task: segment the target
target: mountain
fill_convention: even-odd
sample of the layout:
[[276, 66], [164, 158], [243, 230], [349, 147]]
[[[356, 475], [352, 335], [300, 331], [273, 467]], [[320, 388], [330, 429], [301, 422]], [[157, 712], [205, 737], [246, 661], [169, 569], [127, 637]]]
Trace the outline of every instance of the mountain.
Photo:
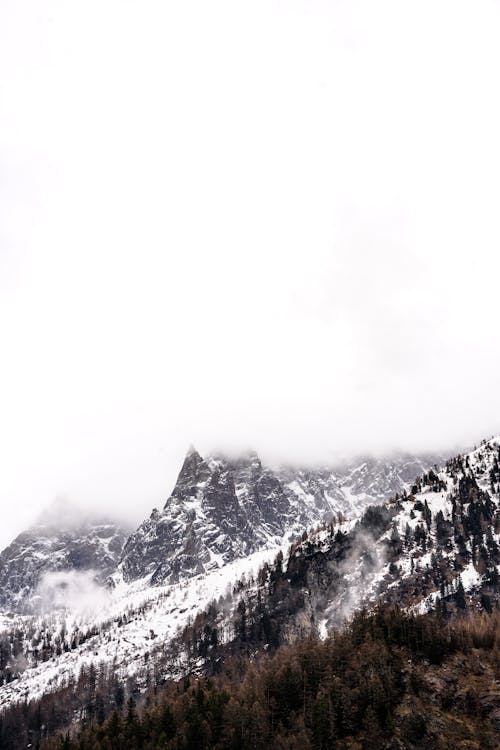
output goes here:
[[[421, 614], [437, 608], [444, 617], [471, 607], [488, 613], [500, 607], [500, 438], [492, 438], [469, 453], [452, 458], [441, 469], [427, 471], [406, 490], [382, 505], [369, 507], [356, 522], [328, 525], [294, 544], [285, 555], [280, 553], [273, 564], [264, 566], [255, 581], [233, 587], [236, 595], [222, 607], [208, 609], [204, 617], [198, 617], [195, 629], [186, 639], [187, 643], [203, 644], [203, 633], [225, 632], [225, 650], [268, 648], [292, 642], [310, 633], [323, 636], [342, 625], [360, 608], [384, 601]], [[199, 659], [199, 645], [190, 653], [193, 660]]]
[[320, 520], [325, 521], [332, 512], [336, 515], [341, 512], [346, 518], [358, 518], [369, 505], [382, 503], [394, 495], [408, 489], [415, 479], [433, 467], [440, 466], [448, 457], [440, 453], [413, 455], [405, 453], [396, 453], [391, 456], [379, 457], [370, 456], [360, 457], [331, 466], [305, 467], [284, 466], [279, 469], [278, 476], [299, 499], [300, 503], [326, 510]]
[[298, 536], [307, 528], [328, 521], [340, 513], [349, 518], [358, 517], [369, 502], [380, 502], [394, 491], [399, 491], [437, 460], [436, 456], [417, 457], [397, 456], [390, 460], [365, 459], [333, 469], [326, 467], [302, 469], [283, 467], [276, 471], [264, 466], [255, 452], [235, 459], [216, 456], [203, 458], [194, 450], [189, 450], [172, 493], [161, 513], [155, 510], [133, 534], [114, 521], [90, 516], [62, 502], [57, 502], [29, 529], [18, 536], [0, 555], [0, 611], [30, 612], [42, 606], [49, 606], [62, 597], [54, 596], [53, 586], [65, 587], [64, 578], [47, 578], [50, 573], [91, 571], [91, 578], [99, 583], [112, 579], [115, 585], [135, 583], [146, 585], [173, 584], [189, 577], [214, 570], [266, 548], [272, 548]]
[[204, 458], [192, 448], [186, 457], [174, 489], [162, 511], [154, 510], [151, 515], [128, 540], [114, 580], [129, 583], [138, 581], [154, 584], [175, 583], [190, 576], [209, 572], [264, 548], [275, 546], [298, 537], [306, 529], [329, 521], [340, 514], [348, 518], [357, 518], [368, 504], [382, 502], [395, 492], [399, 492], [441, 459], [437, 455], [417, 457], [398, 455], [388, 459], [367, 458], [337, 467], [319, 467], [313, 468], [281, 467], [275, 471], [264, 466], [255, 452], [233, 459], [217, 455]]
[[[104, 582], [114, 570], [121, 556], [129, 531], [108, 518], [91, 516], [58, 500], [27, 530], [17, 536], [13, 542], [0, 553], [0, 611], [10, 611], [33, 612], [41, 604], [42, 590], [49, 574], [64, 571], [89, 571], [96, 582]], [[64, 587], [66, 582], [61, 578], [53, 583]]]
[[41, 746], [46, 750], [95, 750], [99, 748], [185, 750], [389, 750], [498, 750], [500, 719], [500, 694], [496, 689], [500, 627], [500, 611], [488, 617], [476, 612], [445, 624], [433, 615], [416, 616], [390, 607], [380, 607], [368, 615], [360, 613], [333, 639], [307, 639], [268, 654], [229, 660], [219, 674], [191, 678], [159, 688], [149, 683], [140, 695], [131, 694], [123, 708], [116, 711], [115, 685], [100, 675], [98, 689], [93, 672], [84, 673], [76, 690], [62, 692], [7, 714], [0, 728], [0, 743], [11, 750], [22, 750], [43, 740], [58, 717], [79, 712], [82, 694], [87, 698], [86, 721], [64, 737], [54, 736]]
[[[110, 523], [84, 528], [73, 519], [67, 532], [59, 528], [61, 512], [21, 537], [3, 553], [4, 607], [27, 610], [25, 596], [36, 591], [39, 600], [53, 602], [52, 611], [19, 624], [19, 618], [6, 619], [0, 627], [8, 629], [0, 644], [0, 706], [30, 695], [36, 696], [71, 678], [78, 666], [96, 659], [132, 674], [141, 674], [149, 653], [152, 664], [189, 622], [214, 599], [224, 597], [237, 579], [255, 576], [262, 565], [271, 562], [281, 548], [285, 553], [291, 540], [301, 539], [307, 529], [332, 521], [353, 524], [369, 502], [379, 502], [386, 492], [408, 486], [408, 480], [433, 463], [438, 457], [415, 458], [397, 455], [388, 461], [363, 459], [341, 467], [282, 467], [274, 471], [264, 465], [254, 452], [235, 459], [219, 456], [201, 457], [195, 450], [189, 450], [170, 498], [161, 512], [155, 511], [128, 539], [120, 557], [124, 534]], [[97, 570], [92, 579], [103, 582], [110, 572], [114, 587], [92, 587], [84, 573], [87, 566]], [[114, 540], [111, 559], [102, 555], [101, 539], [104, 533]], [[50, 670], [46, 670], [46, 658], [55, 659]], [[96, 557], [88, 559], [88, 541]], [[53, 588], [62, 588], [63, 595], [53, 596]], [[26, 654], [21, 661], [11, 655]], [[40, 642], [45, 646], [40, 658]]]
[[[404, 684], [410, 687], [402, 716], [401, 737], [404, 741], [407, 717], [424, 704], [423, 692], [434, 686], [429, 705], [442, 700], [432, 732], [461, 720], [449, 716], [449, 700], [457, 701], [473, 714], [476, 706], [493, 717], [497, 703], [491, 678], [494, 653], [469, 658], [469, 678], [475, 686], [474, 663], [489, 664], [479, 697], [474, 698], [462, 677], [465, 656], [480, 643], [493, 649], [500, 605], [500, 438], [493, 438], [467, 454], [454, 457], [439, 468], [429, 469], [385, 503], [367, 507], [361, 516], [335, 519], [301, 534], [293, 543], [283, 542], [174, 583], [146, 586], [140, 577], [115, 587], [106, 605], [85, 618], [72, 618], [68, 612], [16, 620], [0, 638], [0, 706], [7, 726], [25, 723], [22, 707], [31, 699], [30, 742], [49, 724], [36, 717], [49, 716], [51, 726], [67, 726], [76, 716], [90, 724], [148, 690], [182, 696], [189, 684], [186, 675], [204, 676], [221, 674], [243, 660], [253, 665], [260, 656], [279, 655], [282, 646], [310, 649], [309, 634], [325, 640], [325, 655], [342, 640], [343, 629], [349, 621], [352, 645], [331, 672], [325, 672], [318, 710], [328, 709], [328, 684], [357, 704], [365, 677], [373, 682], [369, 695], [388, 695], [376, 681], [389, 653], [405, 665]], [[190, 453], [168, 506], [191, 504], [207, 513], [216, 461]], [[258, 461], [252, 455], [236, 462], [216, 459], [234, 479]], [[426, 669], [447, 654], [450, 659], [439, 674], [431, 673], [427, 684]], [[353, 708], [346, 704], [333, 723], [346, 733], [343, 716]], [[278, 669], [283, 694], [288, 695], [287, 675]], [[296, 475], [279, 478], [281, 488], [298, 479]], [[154, 566], [145, 562], [146, 582], [152, 580]], [[435, 747], [434, 743], [419, 745], [400, 743], [394, 747]], [[361, 613], [364, 606], [375, 612], [369, 620]], [[301, 696], [308, 694], [301, 678], [297, 689]], [[346, 662], [354, 653], [354, 661], [346, 672]], [[474, 625], [464, 616], [474, 612]], [[325, 639], [334, 631], [338, 634], [331, 642]], [[420, 721], [414, 732], [425, 733]], [[265, 703], [274, 716], [273, 701]], [[225, 503], [235, 502], [232, 491]], [[72, 710], [58, 711], [63, 703]], [[231, 486], [228, 478], [221, 486]]]

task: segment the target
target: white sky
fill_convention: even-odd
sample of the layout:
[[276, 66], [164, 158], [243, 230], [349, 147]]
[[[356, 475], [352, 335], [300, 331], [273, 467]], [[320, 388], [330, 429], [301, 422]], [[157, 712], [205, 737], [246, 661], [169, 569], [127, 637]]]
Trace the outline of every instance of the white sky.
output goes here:
[[5, 543], [54, 497], [63, 495], [85, 506], [120, 510], [135, 522], [166, 500], [189, 442], [201, 449], [254, 447], [270, 459], [322, 460], [354, 451], [446, 448], [500, 432], [499, 342], [500, 218], [500, 5], [495, 2], [338, 2], [93, 0], [2, 0], [0, 11], [0, 542]]

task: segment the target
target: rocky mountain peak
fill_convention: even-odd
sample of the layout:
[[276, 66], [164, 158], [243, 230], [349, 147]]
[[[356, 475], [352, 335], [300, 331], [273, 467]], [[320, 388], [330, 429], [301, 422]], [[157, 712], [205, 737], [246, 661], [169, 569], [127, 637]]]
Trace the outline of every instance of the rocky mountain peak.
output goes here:
[[208, 478], [210, 472], [208, 467], [201, 455], [191, 446], [187, 453], [177, 479], [175, 486], [169, 499], [164, 507], [166, 509], [169, 502], [174, 498], [184, 500], [194, 497], [196, 494], [197, 488], [200, 483]]
[[191, 447], [184, 460], [173, 490], [162, 511], [148, 518], [128, 540], [115, 579], [122, 578], [127, 582], [143, 579], [145, 584], [175, 582], [181, 578], [212, 570], [261, 549], [301, 535], [305, 529], [330, 520], [340, 514], [352, 518], [358, 517], [369, 503], [380, 502], [404, 487], [430, 465], [417, 459], [394, 459], [388, 466], [382, 461], [368, 465], [366, 461], [341, 471], [330, 467], [301, 469], [288, 467], [284, 470], [275, 471], [264, 465], [254, 450], [235, 457], [214, 454], [204, 457]]

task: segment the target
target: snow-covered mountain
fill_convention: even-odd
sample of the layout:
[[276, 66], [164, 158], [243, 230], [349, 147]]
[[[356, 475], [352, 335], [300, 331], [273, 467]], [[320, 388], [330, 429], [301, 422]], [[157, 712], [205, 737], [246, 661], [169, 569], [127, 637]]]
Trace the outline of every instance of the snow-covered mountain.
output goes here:
[[[103, 583], [114, 570], [121, 557], [129, 531], [117, 523], [103, 517], [92, 516], [66, 504], [58, 501], [39, 517], [36, 523], [15, 538], [13, 542], [0, 553], [0, 611], [18, 611], [28, 613], [37, 610], [43, 596], [49, 594], [44, 584], [48, 574], [63, 571], [89, 571], [95, 581]], [[64, 586], [62, 579], [59, 584]]]
[[440, 457], [433, 455], [417, 457], [398, 455], [386, 460], [367, 458], [337, 467], [300, 468], [282, 467], [275, 471], [264, 466], [255, 452], [232, 460], [222, 456], [201, 457], [193, 448], [187, 455], [172, 494], [161, 512], [155, 509], [151, 515], [128, 540], [114, 579], [116, 583], [138, 581], [154, 584], [175, 583], [185, 578], [214, 570], [235, 560], [298, 537], [304, 530], [342, 516], [349, 519], [357, 518], [369, 504], [382, 502], [396, 492], [400, 492], [424, 471], [440, 461]]
[[[406, 490], [381, 505], [369, 507], [357, 521], [325, 527], [291, 547], [291, 551], [260, 576], [260, 586], [246, 588], [238, 593], [239, 603], [233, 605], [230, 617], [236, 635], [241, 629], [241, 614], [253, 634], [258, 633], [264, 616], [275, 625], [274, 637], [281, 643], [310, 632], [325, 634], [351, 616], [356, 609], [383, 600], [421, 612], [438, 607], [444, 611], [465, 608], [468, 600], [474, 606], [488, 611], [500, 605], [500, 437], [484, 442], [470, 453], [450, 459], [441, 469], [427, 471]], [[209, 620], [209, 627], [228, 627], [227, 605], [224, 611], [214, 612]], [[200, 629], [208, 622], [201, 619]]]
[[[379, 457], [367, 456], [331, 466], [307, 467], [284, 466], [279, 469], [278, 474], [281, 480], [299, 499], [298, 507], [304, 506], [318, 509], [312, 512], [313, 516], [316, 512], [321, 523], [340, 513], [347, 519], [358, 518], [369, 505], [382, 503], [391, 497], [409, 488], [415, 479], [433, 467], [441, 465], [447, 457], [441, 454], [430, 454], [414, 455], [403, 453], [398, 453], [388, 457]], [[310, 526], [312, 523], [302, 523], [302, 528]]]
[[218, 457], [202, 458], [195, 450], [189, 450], [172, 493], [161, 512], [154, 510], [151, 515], [128, 540], [117, 573], [127, 582], [147, 578], [150, 584], [175, 583], [182, 579], [218, 568], [238, 558], [244, 557], [282, 537], [291, 524], [289, 499], [283, 485], [269, 470], [265, 469], [255, 453], [234, 461]]
[[[115, 586], [134, 582], [136, 587], [178, 582], [191, 576], [211, 571], [266, 548], [273, 548], [300, 535], [305, 529], [329, 521], [340, 513], [347, 518], [357, 518], [368, 504], [381, 502], [396, 491], [400, 491], [421, 473], [439, 460], [437, 456], [397, 456], [387, 460], [365, 459], [338, 467], [300, 468], [283, 467], [275, 471], [265, 466], [254, 452], [236, 459], [214, 456], [203, 458], [194, 450], [189, 450], [173, 491], [162, 511], [154, 510], [133, 534], [114, 521], [90, 516], [62, 502], [57, 502], [30, 528], [18, 536], [0, 555], [0, 612], [31, 612], [41, 604], [49, 604], [44, 584], [48, 574], [59, 571], [88, 571], [98, 583], [112, 579]], [[64, 586], [66, 581], [53, 579], [52, 584]]]
[[[70, 605], [80, 599], [79, 581], [66, 576], [67, 607], [49, 613], [14, 618], [0, 640], [0, 707], [59, 687], [92, 663], [106, 664], [121, 678], [150, 679], [147, 674], [179, 674], [190, 667], [190, 654], [183, 648], [182, 631], [192, 622], [200, 622], [200, 610], [208, 608], [221, 644], [233, 642], [238, 631], [238, 606], [243, 597], [249, 602], [261, 592], [271, 611], [274, 605], [269, 596], [270, 574], [257, 573], [263, 564], [271, 572], [277, 552], [285, 555], [279, 569], [292, 572], [287, 585], [295, 586], [290, 602], [303, 602], [307, 590], [310, 602], [300, 611], [287, 604], [286, 627], [293, 633], [297, 616], [305, 629], [325, 630], [336, 618], [330, 614], [341, 606], [346, 613], [357, 605], [356, 586], [366, 583], [367, 595], [375, 592], [374, 581], [384, 578], [387, 563], [381, 537], [395, 513], [393, 505], [361, 513], [370, 501], [379, 502], [387, 491], [410, 489], [418, 471], [435, 462], [435, 457], [417, 459], [400, 455], [389, 462], [363, 461], [336, 469], [265, 468], [254, 453], [235, 460], [214, 456], [204, 459], [195, 451], [188, 452], [172, 495], [161, 512], [156, 511], [128, 540], [113, 576], [114, 588], [103, 587], [91, 592], [89, 609]], [[41, 573], [51, 566], [51, 555], [61, 570], [80, 565], [84, 558], [74, 554], [85, 537], [90, 539], [115, 538], [114, 532], [102, 534], [96, 526], [85, 536], [82, 529], [73, 537], [55, 535], [53, 525], [44, 523], [15, 549], [31, 550], [24, 554], [28, 570], [35, 570], [35, 560], [42, 561]], [[349, 603], [341, 603], [335, 582], [353, 594]], [[101, 581], [117, 561], [105, 557], [100, 569]], [[369, 548], [376, 536], [382, 551], [370, 556], [360, 540]], [[4, 561], [13, 560], [23, 570], [22, 556], [11, 549]], [[324, 523], [332, 524], [316, 531], [310, 529]], [[297, 539], [288, 558], [291, 538]], [[210, 602], [219, 599], [225, 603], [219, 607]], [[97, 569], [94, 557], [87, 562]], [[77, 583], [76, 597], [71, 588]]]

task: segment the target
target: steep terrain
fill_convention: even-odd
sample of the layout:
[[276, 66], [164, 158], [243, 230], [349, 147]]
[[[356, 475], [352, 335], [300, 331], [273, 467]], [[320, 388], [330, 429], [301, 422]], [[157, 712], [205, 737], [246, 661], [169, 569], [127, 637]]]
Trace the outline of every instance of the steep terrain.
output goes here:
[[[386, 600], [396, 602], [416, 613], [438, 607], [444, 616], [471, 606], [489, 612], [498, 606], [500, 439], [491, 439], [471, 453], [448, 461], [441, 469], [426, 470], [423, 476], [384, 505], [368, 507], [361, 516], [339, 517], [338, 504], [325, 518], [335, 517], [318, 529], [304, 532], [290, 545], [287, 535], [273, 535], [279, 521], [273, 514], [258, 516], [259, 502], [265, 496], [285, 511], [296, 503], [308, 504], [291, 485], [300, 480], [305, 493], [305, 481], [300, 472], [284, 477], [264, 469], [254, 455], [233, 463], [221, 458], [204, 459], [191, 451], [164, 512], [154, 514], [150, 534], [136, 553], [137, 569], [124, 581], [123, 569], [132, 549], [130, 540], [119, 565], [120, 575], [99, 611], [77, 615], [67, 612], [19, 619], [0, 640], [0, 705], [4, 707], [72, 685], [78, 675], [97, 669], [122, 685], [134, 686], [134, 691], [189, 672], [217, 672], [231, 655], [266, 653], [314, 633], [324, 638], [364, 605]], [[215, 553], [223, 558], [205, 573], [189, 567], [178, 582], [163, 573], [173, 569], [166, 547], [166, 564], [155, 577], [168, 534], [177, 534], [175, 525], [164, 535], [159, 521], [174, 522], [178, 512], [179, 540], [189, 537], [183, 524], [187, 516], [192, 525], [194, 542], [210, 549], [209, 538], [215, 543], [226, 518], [214, 507], [222, 494], [224, 507], [247, 509], [236, 522], [227, 518], [236, 542], [243, 544], [253, 515], [264, 545], [249, 556], [250, 547], [233, 549], [234, 560], [226, 562], [224, 545]], [[312, 508], [322, 494], [331, 499], [331, 491], [315, 477], [307, 485]]]
[[[347, 620], [359, 608], [380, 601], [391, 602], [422, 613], [437, 608], [443, 613], [463, 611], [469, 606], [489, 612], [500, 606], [500, 438], [493, 438], [469, 454], [449, 460], [441, 470], [427, 472], [406, 491], [382, 505], [368, 508], [359, 520], [339, 526], [331, 524], [293, 545], [287, 554], [278, 556], [275, 562], [261, 571], [256, 584], [243, 586], [230, 605], [215, 608], [198, 619], [189, 642], [203, 643], [203, 633], [214, 629], [234, 633], [228, 642], [229, 651], [281, 645], [313, 633], [324, 636]], [[192, 652], [193, 661], [197, 658], [196, 647]], [[220, 658], [215, 650], [210, 658]]]
[[[434, 467], [442, 465], [448, 457], [437, 454], [414, 455], [399, 453], [389, 457], [379, 458], [371, 456], [363, 457], [331, 466], [303, 467], [282, 467], [277, 473], [284, 483], [300, 500], [306, 506], [315, 505], [328, 511], [323, 516], [322, 521], [329, 520], [327, 516], [333, 504], [335, 514], [341, 513], [347, 518], [358, 518], [368, 506], [382, 503], [396, 494], [408, 489], [415, 479]], [[311, 526], [306, 523], [302, 527]]]
[[298, 537], [304, 530], [342, 516], [350, 519], [357, 518], [369, 504], [379, 503], [407, 487], [415, 478], [438, 462], [438, 456], [415, 457], [400, 455], [386, 460], [362, 459], [347, 466], [311, 468], [283, 467], [276, 471], [264, 466], [255, 452], [233, 460], [220, 456], [202, 457], [192, 449], [185, 460], [172, 494], [161, 512], [155, 509], [151, 515], [129, 539], [114, 579], [116, 583], [139, 581], [154, 584], [175, 583], [190, 576], [208, 572], [266, 547], [271, 548]]
[[[53, 597], [55, 592], [44, 586], [47, 574], [63, 571], [90, 571], [97, 582], [105, 581], [116, 566], [122, 554], [128, 531], [109, 519], [92, 517], [57, 501], [33, 526], [18, 536], [0, 555], [0, 611], [29, 613], [50, 605], [50, 601], [44, 601], [44, 596]], [[54, 585], [64, 586], [64, 579], [54, 579]]]
[[[93, 714], [72, 733], [48, 741], [49, 750], [98, 750], [106, 748], [128, 750], [360, 750], [497, 750], [500, 725], [500, 693], [494, 688], [497, 669], [500, 614], [488, 615], [470, 614], [465, 618], [447, 622], [438, 616], [412, 616], [393, 608], [379, 608], [370, 615], [357, 614], [349, 625], [329, 640], [308, 639], [269, 655], [235, 660], [226, 664], [223, 672], [212, 679], [198, 678], [167, 684], [160, 690], [150, 685], [142, 695], [131, 694], [124, 705], [124, 695], [117, 704], [113, 682], [101, 681], [98, 688], [90, 672], [82, 678], [75, 690], [60, 693], [57, 703], [50, 700], [10, 714], [4, 724], [2, 735], [18, 749], [47, 735], [47, 724], [71, 713], [77, 691], [86, 695]], [[108, 706], [114, 707], [109, 718], [105, 719]]]
[[[305, 638], [288, 647], [256, 652], [251, 648], [236, 659], [226, 659], [215, 676], [195, 675], [179, 680], [166, 680], [153, 668], [141, 684], [100, 663], [88, 666], [64, 686], [38, 700], [14, 705], [2, 713], [0, 724], [0, 747], [10, 750], [38, 747], [60, 750], [252, 750], [421, 750], [497, 750], [500, 727], [500, 693], [497, 685], [500, 612], [488, 614], [469, 611], [464, 617], [447, 619], [438, 613], [419, 615], [380, 605], [372, 613], [358, 612], [346, 626], [327, 639]], [[214, 646], [211, 638], [205, 642], [205, 648]]]
[[[0, 705], [43, 694], [80, 672], [81, 667], [100, 660], [125, 675], [143, 675], [146, 655], [150, 655], [150, 664], [166, 647], [212, 599], [226, 598], [229, 613], [232, 606], [232, 585], [241, 577], [248, 579], [265, 563], [270, 564], [281, 549], [285, 555], [292, 539], [300, 538], [306, 529], [333, 520], [348, 529], [370, 501], [378, 502], [388, 490], [406, 488], [424, 465], [426, 469], [435, 457], [415, 458], [400, 456], [385, 462], [364, 460], [334, 470], [330, 468], [269, 470], [254, 453], [235, 459], [211, 456], [205, 459], [193, 450], [188, 453], [174, 489], [162, 512], [156, 512], [128, 539], [120, 561], [112, 576], [113, 590], [104, 587], [90, 591], [90, 610], [81, 608], [81, 581], [65, 575], [61, 581], [67, 588], [54, 611], [6, 622], [7, 631], [0, 644]], [[52, 524], [43, 524], [38, 531], [20, 537], [25, 542], [6, 549], [7, 581], [16, 569], [10, 560], [17, 561], [24, 585], [14, 601], [23, 601], [22, 592], [40, 591], [39, 578], [51, 569], [70, 571], [84, 561], [97, 570], [101, 582], [113, 568], [113, 561], [96, 553], [102, 548], [94, 542], [109, 533], [110, 542], [117, 538], [108, 526], [84, 530], [73, 523], [72, 531], [55, 533]], [[232, 639], [233, 625], [229, 621], [224, 639]], [[180, 658], [177, 671], [188, 667], [184, 657]], [[89, 542], [97, 557], [89, 559]], [[86, 556], [74, 555], [81, 549], [88, 551]]]
[[[133, 583], [142, 586], [176, 583], [195, 575], [209, 572], [265, 548], [274, 548], [300, 535], [303, 530], [332, 519], [341, 513], [348, 518], [357, 518], [369, 503], [380, 502], [395, 491], [400, 491], [435, 462], [436, 457], [399, 457], [385, 461], [364, 460], [338, 469], [285, 469], [275, 472], [264, 466], [255, 453], [231, 460], [220, 456], [202, 457], [193, 449], [187, 455], [172, 494], [161, 512], [154, 510], [150, 517], [129, 538], [127, 529], [107, 519], [90, 517], [75, 509], [58, 502], [29, 529], [18, 536], [0, 555], [0, 612], [32, 612], [40, 607], [49, 608], [54, 593], [45, 586], [48, 573], [67, 571], [92, 571], [92, 578], [101, 583], [112, 575], [115, 586]], [[49, 584], [64, 586], [64, 580], [54, 578]]]

